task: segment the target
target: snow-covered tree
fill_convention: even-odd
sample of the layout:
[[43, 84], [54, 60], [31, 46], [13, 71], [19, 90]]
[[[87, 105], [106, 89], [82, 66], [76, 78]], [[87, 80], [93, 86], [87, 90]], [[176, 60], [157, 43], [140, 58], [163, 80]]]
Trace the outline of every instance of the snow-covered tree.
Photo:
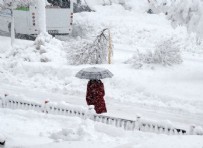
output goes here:
[[111, 41], [109, 33], [109, 29], [104, 29], [96, 38], [93, 42], [84, 40], [81, 42], [80, 43], [76, 42], [72, 44], [70, 48], [72, 49], [70, 54], [68, 55], [71, 57], [68, 57], [70, 64], [76, 65], [85, 64], [103, 64], [109, 62], [110, 65], [110, 60], [107, 58], [111, 58], [109, 57], [112, 56], [112, 52], [110, 51]]
[[189, 33], [193, 32], [197, 33], [198, 36], [203, 38], [203, 33], [202, 29], [203, 21], [203, 1], [201, 0], [148, 0], [149, 2], [150, 8], [154, 13], [158, 13], [162, 12], [167, 15], [167, 18], [171, 20], [173, 26], [175, 27], [179, 25], [185, 25], [187, 28]]
[[187, 28], [189, 33], [193, 32], [198, 33], [196, 34], [200, 37], [203, 37], [203, 35], [201, 31], [203, 26], [200, 25], [203, 20], [202, 21], [203, 13], [203, 2], [200, 0], [183, 0], [185, 1], [180, 1], [173, 4], [175, 6], [171, 7], [170, 6], [168, 18], [172, 20], [174, 26], [181, 24], [182, 25], [186, 25]]

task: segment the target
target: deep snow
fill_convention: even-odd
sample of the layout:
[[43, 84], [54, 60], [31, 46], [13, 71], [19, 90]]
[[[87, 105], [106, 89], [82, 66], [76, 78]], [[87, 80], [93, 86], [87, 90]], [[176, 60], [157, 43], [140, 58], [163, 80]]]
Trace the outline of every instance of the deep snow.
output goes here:
[[[73, 49], [71, 47], [74, 42], [80, 43], [82, 39], [92, 40], [103, 28], [107, 27], [111, 29], [114, 48], [113, 64], [109, 65], [105, 64], [96, 66], [108, 68], [115, 76], [111, 79], [107, 79], [103, 80], [105, 86], [106, 94], [105, 98], [107, 105], [108, 115], [134, 119], [138, 113], [144, 118], [161, 121], [164, 120], [169, 120], [174, 124], [179, 126], [188, 128], [190, 125], [194, 124], [203, 126], [203, 95], [202, 91], [203, 85], [203, 62], [202, 58], [203, 54], [202, 45], [195, 45], [195, 39], [194, 35], [188, 35], [184, 27], [180, 27], [173, 29], [168, 21], [163, 14], [157, 15], [151, 15], [146, 13], [136, 6], [129, 10], [125, 10], [122, 6], [114, 4], [115, 5], [103, 7], [99, 5], [93, 6], [96, 12], [87, 12], [79, 13], [74, 15], [74, 30], [73, 35], [79, 37], [73, 38], [69, 38], [66, 42], [62, 42], [55, 39], [47, 38], [40, 50], [35, 49], [37, 45], [30, 41], [16, 40], [14, 50], [10, 46], [10, 38], [0, 36], [0, 94], [16, 95], [18, 97], [30, 100], [35, 100], [43, 102], [46, 99], [57, 102], [63, 101], [74, 105], [78, 105], [82, 107], [87, 107], [85, 102], [86, 88], [87, 81], [75, 78], [75, 74], [82, 68], [92, 66], [90, 65], [84, 65], [74, 66], [68, 64], [67, 54]], [[86, 141], [80, 139], [76, 142], [71, 141], [67, 142], [51, 143], [55, 140], [50, 139], [50, 135], [54, 133], [59, 135], [63, 132], [63, 128], [72, 128], [77, 131], [70, 123], [81, 126], [81, 119], [41, 115], [35, 112], [13, 111], [0, 109], [1, 121], [0, 131], [8, 137], [8, 145], [27, 147], [35, 147], [35, 144], [41, 147], [62, 147], [68, 145], [74, 147], [79, 147], [83, 145], [87, 147], [98, 145], [102, 147], [152, 147], [177, 147], [200, 148], [203, 146], [202, 137], [194, 136], [169, 136], [141, 133], [132, 133], [118, 130], [127, 137], [117, 137], [121, 133], [117, 133], [118, 129], [111, 131], [117, 135], [107, 132], [110, 128], [103, 125], [98, 125], [102, 130], [91, 129], [89, 134], [97, 137]], [[154, 50], [154, 46], [161, 41], [171, 37], [176, 38], [181, 45], [183, 60], [183, 64], [166, 67], [158, 65], [149, 66], [139, 70], [135, 69], [129, 64], [124, 64], [125, 61], [131, 58], [137, 49], [145, 51], [148, 50]], [[33, 130], [32, 123], [35, 124], [38, 130]], [[138, 3], [145, 8], [145, 3]], [[21, 138], [25, 143], [21, 145]], [[87, 134], [83, 137], [88, 138]], [[12, 131], [16, 131], [13, 135]]]
[[44, 148], [63, 148], [67, 147], [74, 148], [84, 146], [82, 147], [92, 148], [97, 147], [102, 148], [106, 147], [111, 148], [144, 148], [158, 147], [172, 148], [170, 147], [179, 148], [201, 148], [203, 144], [202, 136], [171, 136], [139, 132], [128, 132], [121, 129], [99, 123], [94, 123], [88, 120], [81, 120], [80, 118], [72, 117], [58, 116], [39, 113], [32, 111], [25, 111], [19, 110], [19, 111], [7, 109], [0, 109], [0, 115], [1, 123], [0, 130], [6, 138], [6, 148], [20, 147], [31, 148], [37, 147]]

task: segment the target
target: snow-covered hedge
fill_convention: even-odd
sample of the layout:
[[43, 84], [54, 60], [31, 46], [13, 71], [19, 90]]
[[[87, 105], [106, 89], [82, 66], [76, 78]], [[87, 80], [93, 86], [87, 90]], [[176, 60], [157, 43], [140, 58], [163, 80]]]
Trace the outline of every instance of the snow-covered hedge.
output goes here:
[[144, 53], [141, 53], [138, 49], [134, 56], [129, 60], [125, 62], [127, 63], [131, 63], [133, 66], [134, 67], [138, 69], [148, 64], [157, 64], [165, 66], [169, 66], [182, 63], [181, 53], [180, 50], [179, 46], [178, 41], [171, 38], [169, 39], [164, 40], [156, 45], [154, 51], [149, 51], [149, 50]]

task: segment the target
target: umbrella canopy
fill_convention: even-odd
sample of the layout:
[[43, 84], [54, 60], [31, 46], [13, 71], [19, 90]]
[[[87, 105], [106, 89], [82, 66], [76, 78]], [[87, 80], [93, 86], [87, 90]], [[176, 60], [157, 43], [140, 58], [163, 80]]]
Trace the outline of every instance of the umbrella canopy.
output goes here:
[[80, 78], [81, 79], [86, 79], [97, 80], [95, 79], [99, 80], [98, 79], [110, 78], [114, 75], [107, 69], [95, 67], [88, 67], [90, 68], [85, 68], [79, 71], [76, 75], [76, 77]]

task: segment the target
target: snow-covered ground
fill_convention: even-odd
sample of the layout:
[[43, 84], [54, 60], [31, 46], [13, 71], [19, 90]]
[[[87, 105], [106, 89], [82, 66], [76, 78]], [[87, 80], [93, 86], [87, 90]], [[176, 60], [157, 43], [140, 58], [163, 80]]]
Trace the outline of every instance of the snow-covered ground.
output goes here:
[[[107, 79], [103, 80], [106, 93], [105, 98], [107, 106], [108, 115], [132, 119], [135, 119], [137, 114], [145, 118], [153, 120], [170, 120], [172, 123], [181, 127], [188, 127], [193, 124], [203, 126], [203, 95], [202, 91], [203, 87], [203, 51], [201, 45], [196, 45], [194, 37], [188, 35], [184, 27], [172, 28], [169, 21], [162, 14], [158, 15], [151, 15], [146, 13], [140, 9], [145, 7], [144, 3], [139, 3], [142, 7], [126, 10], [121, 6], [115, 4], [111, 6], [94, 6], [95, 12], [87, 12], [79, 13], [74, 15], [74, 26], [75, 24], [74, 36], [81, 36], [76, 38], [70, 38], [64, 42], [48, 38], [40, 50], [35, 49], [37, 45], [30, 41], [16, 40], [14, 50], [10, 46], [10, 38], [0, 36], [0, 94], [15, 95], [24, 99], [42, 101], [48, 99], [55, 102], [63, 101], [75, 105], [86, 107], [85, 97], [87, 81], [75, 78], [75, 74], [81, 69], [93, 65], [81, 65], [77, 66], [69, 65], [67, 55], [71, 50], [72, 43], [76, 42], [80, 43], [81, 39], [93, 40], [96, 35], [104, 28], [110, 28], [114, 46], [113, 64], [109, 65], [105, 64], [96, 66], [108, 68], [115, 76], [111, 79]], [[91, 121], [84, 125], [83, 121], [77, 118], [57, 117], [50, 115], [45, 115], [33, 112], [15, 111], [0, 109], [0, 131], [8, 137], [8, 146], [33, 147], [64, 147], [68, 145], [71, 147], [91, 146], [112, 147], [137, 147], [141, 148], [152, 147], [178, 147], [199, 148], [203, 147], [203, 138], [196, 136], [171, 136], [151, 134], [138, 132], [132, 133], [99, 124], [94, 125]], [[153, 50], [156, 44], [171, 37], [177, 39], [181, 45], [183, 64], [165, 67], [158, 65], [136, 69], [130, 64], [124, 63], [133, 56], [138, 48], [140, 51]], [[57, 139], [58, 143], [55, 143], [56, 139], [50, 138], [51, 135], [57, 135], [62, 138]], [[76, 134], [68, 130], [73, 129]], [[90, 131], [83, 131], [88, 128]], [[94, 128], [89, 125], [97, 126]], [[64, 131], [61, 129], [68, 129]]]
[[63, 148], [67, 147], [72, 148], [80, 148], [81, 146], [85, 148], [95, 148], [93, 147], [104, 148], [106, 147], [111, 148], [151, 148], [152, 146], [158, 148], [163, 148], [161, 147], [170, 148], [172, 147], [177, 148], [201, 148], [203, 144], [202, 136], [170, 136], [139, 132], [128, 132], [121, 129], [99, 123], [95, 123], [91, 121], [87, 120], [81, 120], [80, 118], [59, 116], [43, 114], [32, 111], [20, 111], [5, 109], [0, 109], [0, 115], [1, 123], [0, 130], [4, 135], [7, 141], [6, 146], [8, 148], [20, 147], [21, 148], [32, 148], [36, 147], [45, 148]]

